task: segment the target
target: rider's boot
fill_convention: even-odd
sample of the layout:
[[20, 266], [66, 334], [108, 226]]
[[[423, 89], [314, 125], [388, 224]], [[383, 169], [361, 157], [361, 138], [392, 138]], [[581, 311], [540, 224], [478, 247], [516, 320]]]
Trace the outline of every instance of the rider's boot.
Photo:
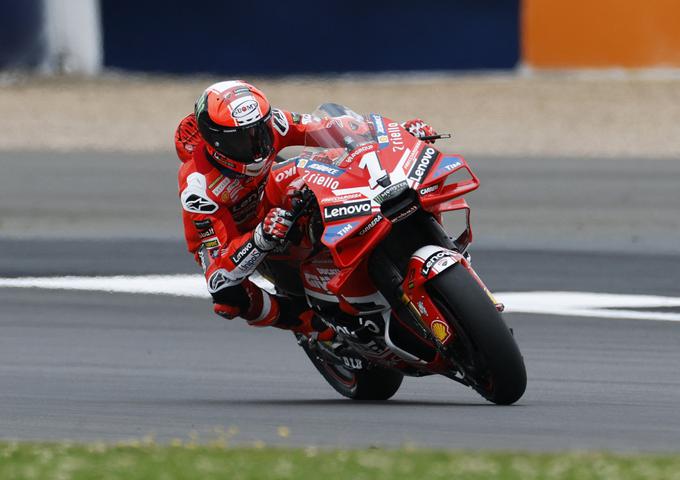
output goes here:
[[295, 333], [299, 333], [309, 337], [313, 336], [319, 341], [328, 341], [334, 339], [335, 333], [313, 310], [309, 309], [304, 301], [296, 301], [287, 297], [277, 296], [279, 307], [281, 312], [277, 321], [272, 326], [283, 329], [290, 330]]
[[271, 326], [310, 336], [315, 335], [319, 341], [331, 340], [334, 336], [334, 331], [325, 324], [313, 311], [309, 309], [304, 299], [293, 299], [283, 296], [274, 296], [263, 290], [252, 282], [247, 279], [239, 286], [242, 288], [241, 295], [242, 306], [223, 303], [215, 303], [214, 308], [215, 313], [225, 318], [230, 319], [240, 317], [246, 320], [249, 325], [260, 327]]

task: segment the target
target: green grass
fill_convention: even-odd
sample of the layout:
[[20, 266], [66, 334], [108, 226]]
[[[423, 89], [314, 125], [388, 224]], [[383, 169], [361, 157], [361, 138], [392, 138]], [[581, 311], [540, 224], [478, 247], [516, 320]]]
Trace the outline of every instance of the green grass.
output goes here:
[[680, 455], [621, 455], [605, 453], [578, 453], [550, 454], [456, 452], [413, 449], [390, 450], [371, 449], [363, 450], [265, 448], [261, 445], [247, 448], [222, 445], [179, 444], [163, 446], [147, 442], [137, 442], [127, 445], [94, 444], [90, 445], [66, 444], [0, 443], [0, 480], [83, 480], [87, 479], [164, 480], [185, 479], [198, 480], [225, 479], [236, 480], [259, 479], [331, 480], [338, 479], [390, 479], [448, 479], [509, 479], [524, 480], [543, 479], [680, 480]]

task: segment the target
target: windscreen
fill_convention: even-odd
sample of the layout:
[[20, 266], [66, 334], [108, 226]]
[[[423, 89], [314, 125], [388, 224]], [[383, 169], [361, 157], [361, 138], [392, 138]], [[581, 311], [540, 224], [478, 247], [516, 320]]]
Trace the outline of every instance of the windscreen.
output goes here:
[[335, 104], [324, 104], [310, 114], [303, 116], [302, 121], [307, 123], [308, 127], [305, 139], [305, 147], [301, 157], [336, 165], [343, 163], [351, 155], [364, 145], [376, 143], [375, 129], [372, 123], [364, 117], [343, 106]]

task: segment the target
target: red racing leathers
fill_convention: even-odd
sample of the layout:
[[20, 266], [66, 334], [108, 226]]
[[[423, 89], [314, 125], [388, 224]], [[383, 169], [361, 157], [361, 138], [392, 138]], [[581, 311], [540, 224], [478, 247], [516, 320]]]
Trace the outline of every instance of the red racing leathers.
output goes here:
[[[187, 115], [180, 123], [175, 134], [176, 151], [182, 163], [178, 174], [179, 188], [185, 235], [188, 249], [202, 266], [215, 306], [215, 312], [227, 318], [242, 317], [255, 326], [276, 326], [295, 329], [309, 329], [312, 321], [308, 310], [298, 318], [286, 318], [279, 322], [280, 302], [247, 279], [265, 258], [267, 252], [258, 248], [254, 239], [256, 229], [271, 207], [263, 196], [266, 179], [277, 154], [285, 147], [304, 144], [309, 129], [326, 128], [310, 115], [300, 115], [272, 108], [273, 150], [262, 173], [254, 177], [223, 172], [206, 151], [205, 144], [198, 130], [194, 114]], [[403, 125], [410, 131], [415, 124], [426, 131], [411, 132], [417, 136], [434, 133], [430, 126], [415, 118]]]
[[265, 160], [268, 164], [257, 177], [222, 173], [206, 151], [204, 141], [198, 131], [194, 114], [190, 114], [183, 119], [176, 131], [175, 142], [177, 153], [182, 163], [178, 175], [179, 188], [185, 235], [188, 249], [202, 265], [210, 292], [216, 305], [215, 312], [230, 319], [239, 315], [258, 327], [277, 323], [279, 306], [275, 299], [247, 279], [267, 254], [256, 247], [253, 237], [254, 230], [269, 209], [262, 202], [265, 182], [271, 166], [280, 150], [288, 146], [303, 144], [310, 116], [272, 109], [273, 153]]

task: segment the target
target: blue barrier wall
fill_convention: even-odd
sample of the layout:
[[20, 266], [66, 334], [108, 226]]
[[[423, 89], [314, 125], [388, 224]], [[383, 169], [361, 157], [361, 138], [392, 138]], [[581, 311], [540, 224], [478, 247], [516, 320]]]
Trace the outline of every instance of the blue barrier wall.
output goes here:
[[43, 33], [43, 0], [0, 0], [0, 69], [7, 68], [14, 68], [31, 67], [41, 64], [45, 50], [45, 39]]
[[312, 0], [254, 0], [250, 1], [166, 0], [102, 0], [103, 32], [106, 66], [131, 70], [177, 73], [270, 74], [402, 70], [464, 70], [513, 68], [519, 60], [519, 0], [354, 0], [334, 1]]

